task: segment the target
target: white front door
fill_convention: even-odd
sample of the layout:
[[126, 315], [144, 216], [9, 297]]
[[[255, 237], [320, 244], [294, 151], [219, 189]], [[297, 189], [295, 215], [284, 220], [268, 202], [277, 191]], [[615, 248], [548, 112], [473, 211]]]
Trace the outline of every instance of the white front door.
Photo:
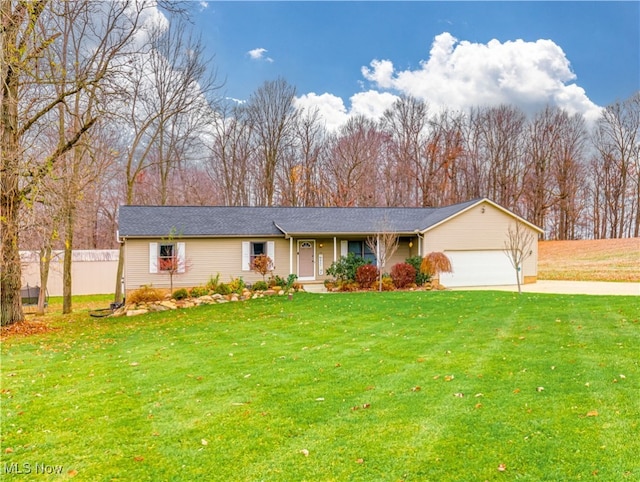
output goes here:
[[311, 240], [298, 241], [298, 278], [302, 280], [315, 280], [315, 241]]

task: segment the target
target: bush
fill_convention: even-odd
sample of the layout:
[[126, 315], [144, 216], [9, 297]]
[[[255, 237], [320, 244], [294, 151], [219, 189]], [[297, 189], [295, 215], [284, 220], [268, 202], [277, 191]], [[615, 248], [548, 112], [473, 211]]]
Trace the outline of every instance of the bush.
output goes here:
[[234, 293], [241, 294], [246, 286], [244, 281], [240, 276], [239, 278], [235, 278], [230, 281], [228, 285], [230, 291]]
[[360, 285], [354, 281], [350, 281], [346, 280], [348, 281], [342, 281], [338, 282], [338, 290], [344, 292], [350, 292], [357, 291], [360, 289]]
[[264, 291], [268, 289], [268, 286], [266, 282], [264, 281], [258, 281], [254, 283], [252, 288], [253, 288], [254, 291]]
[[431, 252], [422, 260], [421, 267], [421, 272], [428, 274], [432, 277], [438, 276], [441, 273], [451, 273], [453, 271], [450, 259], [443, 253], [439, 252]]
[[220, 275], [218, 272], [215, 277], [211, 276], [209, 280], [206, 284], [206, 287], [209, 292], [216, 292], [217, 287], [220, 283]]
[[265, 275], [269, 272], [273, 270], [273, 262], [271, 258], [266, 255], [262, 254], [255, 257], [251, 262], [250, 269], [255, 272], [262, 275], [264, 281]]
[[200, 286], [198, 287], [194, 287], [189, 291], [189, 295], [194, 298], [196, 298], [207, 295], [209, 294], [209, 290], [205, 287], [204, 286]]
[[185, 288], [181, 288], [173, 292], [173, 293], [172, 297], [176, 300], [180, 300], [188, 298], [189, 295], [187, 290]]
[[393, 266], [391, 272], [391, 277], [396, 288], [401, 289], [406, 287], [415, 283], [416, 277], [416, 272], [415, 268], [411, 265], [407, 263], [398, 263]]
[[378, 278], [379, 272], [378, 268], [372, 264], [364, 264], [366, 265], [359, 266], [356, 271], [356, 281], [360, 286], [364, 288], [368, 288], [372, 286]]
[[429, 274], [421, 272], [421, 268], [422, 258], [421, 256], [413, 256], [415, 257], [406, 258], [405, 262], [413, 267], [416, 271], [415, 280], [416, 285], [421, 286], [430, 281], [431, 277]]
[[232, 291], [228, 285], [224, 283], [220, 283], [216, 288], [215, 293], [218, 294], [223, 295], [227, 295], [231, 294]]
[[289, 274], [286, 281], [284, 286], [285, 290], [290, 290], [294, 285], [297, 279], [297, 275], [293, 274]]
[[386, 275], [382, 277], [382, 291], [393, 291], [395, 288], [392, 278]]
[[280, 287], [284, 287], [286, 284], [286, 280], [284, 279], [278, 275], [274, 275], [269, 278], [268, 284], [269, 288], [277, 286]]
[[342, 257], [337, 261], [331, 264], [331, 266], [327, 269], [326, 273], [340, 281], [355, 281], [358, 267], [368, 264], [362, 257], [357, 256], [353, 253], [350, 252], [346, 257]]
[[143, 285], [140, 289], [134, 291], [129, 294], [126, 301], [129, 303], [134, 303], [153, 302], [160, 301], [164, 299], [164, 294], [160, 291], [147, 285]]

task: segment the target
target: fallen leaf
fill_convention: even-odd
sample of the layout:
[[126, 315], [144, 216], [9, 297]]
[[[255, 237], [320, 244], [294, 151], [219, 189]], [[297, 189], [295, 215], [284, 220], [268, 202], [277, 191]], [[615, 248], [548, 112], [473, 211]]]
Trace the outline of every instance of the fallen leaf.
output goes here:
[[447, 382], [448, 382], [454, 379], [454, 375], [448, 375], [444, 377], [444, 381]]
[[520, 393], [520, 389], [518, 388], [517, 388], [513, 390], [514, 395], [515, 394]]
[[7, 454], [12, 453], [14, 452], [13, 448], [9, 447], [8, 446], [5, 450], [6, 455]]
[[475, 396], [476, 398], [481, 397], [483, 397], [483, 394], [482, 393], [479, 393], [475, 394]]
[[506, 471], [506, 464], [502, 463], [500, 463], [497, 469], [497, 470], [502, 472]]
[[411, 388], [411, 391], [416, 392], [417, 392], [421, 390], [421, 387], [419, 386], [415, 386]]
[[592, 410], [588, 412], [587, 411], [586, 417], [597, 417], [599, 415], [597, 410]]
[[137, 366], [140, 364], [137, 362], [134, 362], [130, 363], [130, 366]]
[[368, 403], [366, 403], [362, 405], [363, 409], [367, 409], [370, 408], [371, 405]]
[[457, 392], [459, 393], [454, 393], [454, 396], [459, 398], [463, 398], [464, 396], [464, 394], [462, 393]]
[[536, 388], [537, 393], [538, 392], [540, 392], [544, 391], [544, 387], [540, 386]]
[[208, 441], [205, 439], [201, 439], [201, 443], [203, 446], [207, 446], [208, 445]]
[[69, 477], [75, 477], [78, 473], [78, 471], [74, 469], [70, 470], [68, 472]]
[[299, 453], [301, 453], [306, 457], [310, 456], [309, 455], [309, 451], [307, 449], [303, 449], [299, 451], [301, 452]]
[[362, 458], [358, 458], [356, 461], [356, 463], [361, 464], [365, 463], [364, 462], [364, 459]]
[[483, 405], [481, 403], [477, 403], [475, 406], [476, 409], [481, 408]]
[[432, 378], [435, 380], [439, 379], [440, 377], [440, 375], [436, 375]]
[[144, 461], [144, 457], [140, 456], [135, 456], [134, 459], [137, 463], [138, 462]]

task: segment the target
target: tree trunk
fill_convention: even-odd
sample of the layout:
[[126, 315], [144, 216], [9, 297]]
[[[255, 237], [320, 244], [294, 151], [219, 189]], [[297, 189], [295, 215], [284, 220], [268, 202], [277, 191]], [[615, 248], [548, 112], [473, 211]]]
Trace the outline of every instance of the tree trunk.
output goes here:
[[40, 249], [39, 256], [40, 280], [40, 290], [36, 314], [43, 315], [45, 310], [46, 295], [48, 282], [48, 278], [50, 266], [52, 249], [51, 245], [47, 242], [46, 246]]
[[[5, 204], [5, 194], [3, 185], [2, 201], [3, 211], [0, 221], [0, 225], [2, 233], [2, 269], [0, 273], [0, 325], [5, 326], [25, 320], [22, 307], [20, 290], [21, 286], [21, 267], [18, 243], [18, 201], [13, 199]], [[4, 184], [9, 176], [9, 171], [2, 175]]]
[[72, 263], [73, 241], [73, 207], [68, 205], [65, 219], [66, 223], [65, 234], [64, 260], [63, 263], [63, 314], [68, 314], [72, 312]]
[[[2, 81], [0, 88], [2, 92], [0, 107], [0, 234], [1, 239], [0, 298], [0, 325], [5, 326], [24, 320], [20, 294], [21, 282], [21, 267], [19, 253], [19, 229], [18, 218], [22, 199], [19, 191], [20, 155], [18, 119], [18, 71], [8, 66], [15, 64], [16, 53], [12, 47], [16, 44], [17, 32], [15, 28], [9, 28], [3, 31], [3, 40], [0, 44], [0, 77]], [[4, 24], [12, 17], [11, 2], [2, 1], [0, 11]]]

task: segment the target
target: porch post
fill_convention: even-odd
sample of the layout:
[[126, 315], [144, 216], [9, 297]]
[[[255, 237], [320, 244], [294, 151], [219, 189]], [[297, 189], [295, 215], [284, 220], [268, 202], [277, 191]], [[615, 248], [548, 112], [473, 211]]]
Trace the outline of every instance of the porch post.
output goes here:
[[337, 260], [337, 237], [334, 236], [333, 241], [333, 262], [335, 263]]
[[293, 258], [294, 248], [293, 237], [290, 237], [290, 265], [289, 274], [294, 274], [293, 267]]

